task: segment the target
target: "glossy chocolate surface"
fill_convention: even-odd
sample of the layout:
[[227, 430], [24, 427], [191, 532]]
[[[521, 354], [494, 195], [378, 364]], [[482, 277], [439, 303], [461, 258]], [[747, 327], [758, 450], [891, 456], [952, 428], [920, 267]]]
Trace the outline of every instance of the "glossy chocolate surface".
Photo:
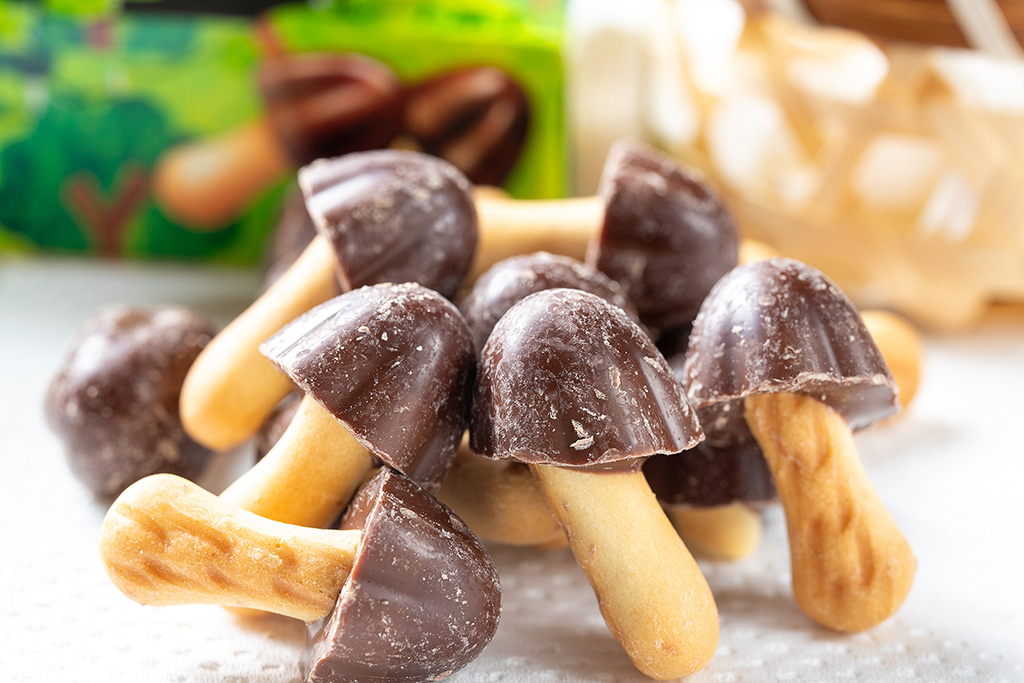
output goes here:
[[817, 397], [843, 415], [852, 429], [865, 427], [898, 411], [895, 384], [886, 364], [853, 305], [837, 287], [820, 272], [795, 260], [774, 258], [737, 267], [714, 286], [695, 321], [684, 371], [689, 401], [700, 412], [703, 426], [713, 438], [720, 430], [713, 423], [726, 425], [742, 412], [741, 398], [756, 393], [785, 392], [811, 395]]
[[553, 289], [528, 296], [510, 309], [495, 326], [483, 350], [475, 388], [471, 430], [471, 447], [481, 455], [568, 466], [595, 466], [622, 461], [633, 462], [656, 453], [675, 453], [693, 446], [703, 437], [695, 415], [687, 404], [682, 387], [647, 335], [620, 309], [591, 294], [577, 290]]
[[297, 164], [307, 164], [316, 159], [387, 146], [402, 126], [402, 88], [393, 71], [381, 62], [361, 55], [329, 54], [284, 55], [264, 62], [257, 72], [257, 84], [265, 102], [268, 117], [283, 145]]
[[308, 626], [307, 648], [302, 661], [302, 672], [310, 683], [384, 681], [408, 683], [442, 679], [472, 661], [491, 640], [497, 628], [501, 606], [501, 593], [498, 575], [489, 554], [468, 527], [443, 505], [399, 474], [383, 469], [357, 495], [354, 507], [358, 512], [343, 523], [343, 528], [360, 528], [363, 534], [354, 566], [330, 616]]
[[114, 496], [138, 479], [151, 474], [165, 472], [193, 478], [199, 474], [211, 453], [186, 435], [179, 420], [178, 400], [184, 377], [195, 358], [217, 331], [208, 319], [181, 307], [166, 306], [150, 309], [116, 305], [105, 308], [89, 319], [79, 330], [71, 352], [48, 391], [44, 405], [48, 423], [63, 441], [70, 469], [91, 490], [101, 496]]
[[491, 66], [462, 69], [445, 73], [416, 85], [407, 92], [405, 111], [405, 130], [413, 136], [425, 151], [447, 160], [465, 173], [475, 185], [500, 185], [519, 159], [530, 124], [530, 108], [528, 99], [519, 84], [502, 70]]
[[686, 325], [695, 317], [702, 301], [716, 281], [737, 263], [739, 239], [736, 226], [719, 198], [699, 179], [664, 154], [634, 142], [619, 142], [611, 149], [601, 182], [600, 193], [606, 204], [605, 217], [599, 238], [591, 244], [588, 261], [622, 285], [627, 295], [637, 306], [643, 323], [654, 330]]
[[464, 300], [459, 306], [471, 331], [477, 351], [482, 349], [488, 336], [496, 323], [513, 305], [530, 294], [554, 288], [578, 289], [595, 295], [625, 310], [634, 321], [638, 319], [635, 308], [615, 282], [599, 271], [570, 257], [538, 252], [533, 254], [511, 257], [496, 264], [478, 278]]
[[477, 216], [468, 179], [450, 164], [424, 154], [392, 150], [383, 150], [320, 160], [299, 170], [299, 179], [309, 212], [318, 230], [332, 245], [338, 258], [339, 276], [345, 290], [385, 282], [418, 282], [450, 298], [457, 291], [470, 267], [478, 240]]
[[326, 302], [293, 321], [261, 346], [261, 351], [352, 432], [355, 437], [381, 459], [424, 486], [437, 487], [451, 465], [466, 426], [468, 392], [475, 361], [469, 332], [459, 311], [438, 293], [412, 283], [397, 285], [380, 285], [354, 290]]

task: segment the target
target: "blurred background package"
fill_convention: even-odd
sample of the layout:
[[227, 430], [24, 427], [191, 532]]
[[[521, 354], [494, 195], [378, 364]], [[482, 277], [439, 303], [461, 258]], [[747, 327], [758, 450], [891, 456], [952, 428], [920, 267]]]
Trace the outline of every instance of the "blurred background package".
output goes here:
[[[593, 190], [608, 140], [623, 132], [661, 146], [701, 169], [718, 183], [745, 235], [767, 241], [785, 254], [817, 266], [838, 282], [861, 306], [895, 308], [932, 327], [951, 328], [971, 323], [994, 300], [1024, 301], [1024, 113], [1024, 69], [1020, 39], [1024, 34], [1024, 3], [1019, 0], [640, 0], [602, 6], [603, 14], [589, 11], [572, 22], [579, 27], [571, 61], [587, 74], [572, 73], [573, 106], [591, 111], [601, 92], [601, 69], [625, 89], [613, 122], [599, 114], [575, 127], [581, 191]], [[612, 58], [609, 45], [615, 45], [621, 58]]]
[[558, 197], [568, 193], [564, 135], [561, 3], [538, 0], [469, 1], [359, 0], [302, 3], [238, 0], [55, 0], [27, 2], [0, 1], [0, 252], [56, 251], [124, 258], [183, 258], [242, 265], [257, 263], [298, 166], [314, 159], [359, 150], [390, 147], [421, 149], [448, 159], [478, 183], [502, 186], [515, 197]]

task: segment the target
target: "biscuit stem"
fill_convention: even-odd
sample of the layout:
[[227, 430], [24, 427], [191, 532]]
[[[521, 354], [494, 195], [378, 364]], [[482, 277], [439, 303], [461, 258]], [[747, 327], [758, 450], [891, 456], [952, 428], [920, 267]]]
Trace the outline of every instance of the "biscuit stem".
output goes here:
[[851, 433], [842, 416], [813, 397], [785, 393], [749, 396], [745, 400], [745, 417], [770, 466], [785, 513], [789, 537], [794, 597], [803, 611], [818, 623], [839, 631], [856, 632], [871, 628], [891, 616], [905, 600], [913, 581], [917, 564], [909, 545], [871, 485], [858, 458]]
[[590, 580], [606, 623], [638, 669], [649, 677], [665, 681], [687, 675], [705, 667], [717, 647], [718, 619], [716, 604], [703, 574], [667, 518], [641, 472], [597, 473], [546, 465], [532, 465], [533, 470], [552, 512], [566, 530], [575, 558]]
[[372, 469], [372, 455], [351, 433], [312, 398], [306, 395], [302, 400], [295, 416], [282, 437], [262, 460], [240, 477], [220, 495], [222, 499], [240, 508], [275, 521], [317, 528], [329, 526], [337, 519], [356, 490]]
[[119, 590], [134, 601], [148, 605], [208, 604], [259, 609], [312, 622], [329, 614], [353, 566], [361, 532], [313, 529], [272, 521], [233, 506], [183, 478], [160, 473], [140, 480], [124, 491], [108, 511], [101, 528], [100, 553], [106, 571]]
[[686, 546], [699, 556], [723, 560], [738, 560], [746, 557], [755, 551], [763, 535], [763, 523], [760, 514], [741, 502], [711, 507], [697, 507], [689, 505], [666, 505], [665, 510]]
[[438, 498], [455, 512], [481, 538], [502, 544], [551, 548], [566, 546], [565, 533], [550, 512], [534, 478], [526, 465], [504, 460], [493, 460], [473, 454], [464, 443], [451, 470], [438, 492]]
[[259, 352], [258, 346], [285, 324], [336, 294], [333, 251], [323, 238], [316, 238], [285, 273], [267, 291], [215, 337], [197, 358], [185, 379], [179, 401], [182, 423], [187, 433], [195, 440], [213, 450], [225, 450], [239, 444], [255, 434], [277, 404], [293, 388], [290, 380]]

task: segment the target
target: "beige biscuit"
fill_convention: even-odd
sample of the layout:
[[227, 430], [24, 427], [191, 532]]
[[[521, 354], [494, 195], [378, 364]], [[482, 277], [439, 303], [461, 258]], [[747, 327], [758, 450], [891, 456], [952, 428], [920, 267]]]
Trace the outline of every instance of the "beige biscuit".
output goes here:
[[100, 555], [110, 579], [127, 597], [146, 605], [209, 604], [259, 609], [310, 621], [325, 617], [332, 609], [353, 565], [361, 532], [311, 529], [268, 520], [231, 505], [184, 479], [167, 473], [149, 476], [130, 486], [112, 505], [103, 522], [100, 539]]
[[493, 460], [472, 454], [464, 441], [451, 471], [441, 486], [438, 499], [449, 507], [481, 538], [502, 544], [535, 546], [547, 548], [565, 547], [567, 540], [564, 532], [549, 510], [528, 466], [504, 460]]
[[696, 507], [688, 505], [664, 505], [666, 513], [687, 547], [696, 555], [718, 560], [737, 560], [747, 557], [757, 549], [763, 535], [763, 522], [760, 514], [741, 502], [736, 502], [726, 505], [707, 507]]
[[660, 507], [642, 472], [596, 473], [547, 465], [532, 465], [533, 470], [553, 514], [566, 529], [574, 556], [590, 581], [606, 623], [637, 668], [647, 676], [660, 680], [674, 679], [698, 671], [709, 662], [717, 646], [719, 627], [716, 604], [703, 574]]
[[857, 456], [850, 430], [839, 413], [814, 398], [784, 392], [746, 397], [745, 417], [771, 468], [785, 513], [789, 537], [794, 597], [802, 610], [817, 622], [839, 631], [855, 632], [870, 628], [890, 617], [904, 601], [913, 583], [917, 563], [907, 542], [869, 482]]

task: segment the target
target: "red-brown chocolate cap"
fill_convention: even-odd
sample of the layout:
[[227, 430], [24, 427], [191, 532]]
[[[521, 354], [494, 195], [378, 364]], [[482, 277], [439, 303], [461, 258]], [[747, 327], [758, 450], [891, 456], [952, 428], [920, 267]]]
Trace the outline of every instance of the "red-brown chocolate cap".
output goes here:
[[577, 289], [591, 293], [623, 309], [633, 320], [639, 320], [635, 308], [622, 292], [618, 284], [599, 271], [573, 258], [541, 252], [512, 257], [497, 263], [478, 278], [460, 306], [478, 351], [482, 349], [494, 325], [513, 305], [530, 294], [549, 289], [560, 288]]
[[491, 640], [497, 628], [501, 606], [500, 582], [493, 562], [481, 543], [453, 512], [400, 474], [383, 469], [358, 493], [353, 506], [360, 511], [345, 527], [361, 529], [363, 534], [353, 569], [329, 617], [309, 625], [307, 646], [301, 666], [308, 683], [330, 683], [380, 681], [403, 683], [439, 680], [469, 664]]
[[654, 330], [686, 325], [695, 317], [702, 301], [716, 281], [737, 264], [739, 238], [736, 226], [719, 198], [699, 179], [666, 155], [635, 142], [620, 142], [611, 148], [602, 178], [600, 193], [606, 204], [604, 223], [598, 239], [591, 243], [587, 261], [622, 285], [627, 295], [637, 306], [643, 323]]
[[468, 180], [452, 164], [428, 155], [398, 150], [383, 150], [320, 160], [299, 170], [299, 179], [309, 212], [319, 232], [332, 244], [338, 259], [339, 275], [345, 290], [385, 282], [417, 282], [450, 298], [457, 291], [470, 267], [478, 240], [477, 216]]
[[333, 157], [352, 152], [386, 147], [399, 131], [402, 124], [402, 87], [393, 71], [381, 62], [362, 55], [316, 53], [283, 56], [263, 62], [257, 74], [257, 84], [266, 104], [268, 117], [282, 143], [297, 164], [307, 164], [318, 158]]
[[426, 487], [437, 487], [451, 465], [466, 425], [469, 384], [475, 360], [470, 335], [458, 310], [442, 296], [415, 283], [382, 285], [354, 290], [316, 307], [282, 329], [260, 347], [263, 353], [385, 462]]
[[710, 433], [719, 431], [708, 423], [714, 420], [730, 422], [730, 414], [743, 414], [739, 401], [747, 395], [777, 392], [799, 393], [815, 396], [842, 414], [852, 429], [863, 428], [898, 411], [897, 390], [886, 363], [852, 303], [831, 281], [818, 271], [796, 260], [773, 258], [739, 266], [720, 280], [706, 299], [694, 324], [684, 370], [688, 396]]
[[446, 159], [465, 173], [477, 185], [500, 185], [519, 159], [529, 127], [530, 109], [528, 98], [517, 82], [500, 68], [485, 66], [450, 71], [423, 82], [410, 89], [406, 95], [405, 128], [417, 141], [424, 151]]
[[530, 295], [511, 308], [495, 326], [482, 352], [472, 408], [471, 443], [473, 450], [485, 456], [567, 466], [605, 465], [621, 461], [636, 462], [655, 453], [675, 453], [693, 446], [702, 438], [701, 430], [685, 399], [683, 389], [650, 339], [621, 309], [592, 294], [576, 290], [554, 289]]

